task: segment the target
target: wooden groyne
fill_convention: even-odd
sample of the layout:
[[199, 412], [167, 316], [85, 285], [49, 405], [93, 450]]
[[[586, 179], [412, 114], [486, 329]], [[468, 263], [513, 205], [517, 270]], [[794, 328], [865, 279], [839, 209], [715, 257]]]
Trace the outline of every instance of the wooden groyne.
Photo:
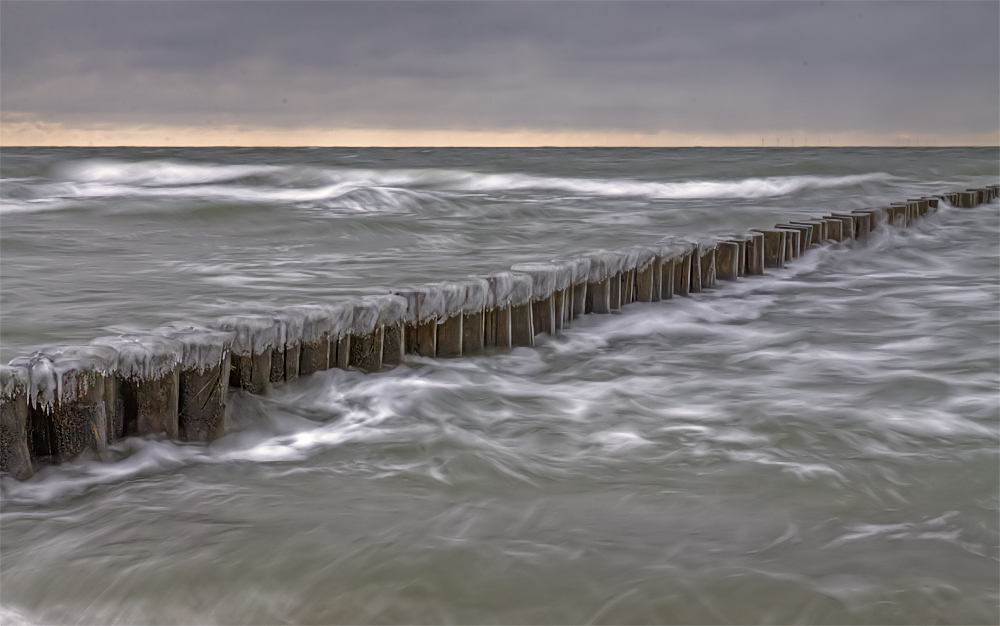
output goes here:
[[533, 346], [536, 335], [556, 335], [584, 314], [611, 314], [634, 302], [657, 302], [685, 296], [789, 264], [813, 247], [865, 239], [875, 230], [910, 226], [938, 208], [940, 200], [959, 208], [971, 208], [996, 199], [1000, 186], [994, 185], [863, 209], [802, 217], [738, 235], [700, 239], [665, 239], [655, 244], [516, 265], [507, 270], [446, 283], [399, 287], [382, 296], [350, 298], [223, 317], [212, 328], [182, 323], [170, 324], [143, 334], [96, 338], [87, 345], [46, 348], [0, 367], [0, 471], [24, 480], [42, 466], [89, 454], [100, 459], [109, 445], [125, 437], [153, 435], [181, 441], [208, 442], [224, 434], [227, 399], [232, 390], [265, 395], [271, 387], [330, 368], [376, 372], [402, 364], [405, 354], [446, 359]]

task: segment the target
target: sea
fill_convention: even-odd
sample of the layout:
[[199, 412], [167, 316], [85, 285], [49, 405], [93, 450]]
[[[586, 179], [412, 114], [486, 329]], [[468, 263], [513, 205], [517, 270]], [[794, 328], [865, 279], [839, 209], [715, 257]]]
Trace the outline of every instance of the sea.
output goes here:
[[[1000, 201], [967, 210], [946, 205], [911, 228], [876, 231], [868, 241], [817, 247], [787, 266], [682, 298], [627, 306], [620, 314], [584, 316], [559, 335], [507, 353], [441, 360], [409, 356], [401, 367], [373, 374], [331, 369], [274, 389], [265, 396], [231, 395], [225, 436], [207, 445], [134, 437], [114, 445], [108, 455], [45, 468], [26, 482], [0, 476], [0, 623], [9, 624], [996, 624], [1000, 621]], [[786, 221], [1000, 182], [997, 148], [801, 148], [739, 149], [300, 149], [4, 148], [0, 158], [0, 356], [4, 362], [44, 346], [76, 343], [179, 321], [209, 323], [223, 315], [388, 291], [395, 286], [457, 279], [533, 261], [685, 237], [733, 234]]]

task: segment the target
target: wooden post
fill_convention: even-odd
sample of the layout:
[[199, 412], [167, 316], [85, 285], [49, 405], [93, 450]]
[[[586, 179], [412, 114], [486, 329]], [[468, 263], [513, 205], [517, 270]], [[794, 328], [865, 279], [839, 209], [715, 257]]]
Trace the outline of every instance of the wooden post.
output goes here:
[[673, 294], [687, 298], [690, 294], [692, 267], [695, 261], [695, 251], [694, 247], [685, 247], [674, 260], [674, 271]]
[[716, 244], [715, 260], [716, 264], [715, 272], [718, 279], [730, 281], [735, 281], [739, 275], [740, 268], [739, 259], [739, 254], [740, 246], [738, 242], [728, 241], [723, 241]]
[[798, 255], [800, 255], [812, 245], [813, 227], [811, 224], [800, 224], [794, 222], [787, 224], [779, 224], [775, 227], [790, 230], [794, 230], [799, 232], [798, 245]]
[[[153, 335], [127, 335], [116, 337], [104, 337], [93, 340], [90, 344], [112, 348], [118, 353], [118, 383], [124, 406], [124, 435], [129, 436], [164, 435], [172, 440], [179, 437], [179, 382], [183, 345], [175, 339]], [[270, 369], [269, 365], [270, 353], [277, 335], [272, 324], [271, 342], [263, 348], [265, 360], [260, 377], [266, 387]], [[234, 345], [240, 334], [235, 332]]]
[[610, 286], [611, 268], [613, 260], [610, 254], [605, 252], [599, 252], [589, 256], [589, 268], [588, 273], [585, 306], [584, 313], [607, 314], [611, 312], [611, 290]]
[[871, 230], [871, 224], [873, 220], [873, 215], [869, 213], [852, 212], [851, 216], [854, 221], [854, 232], [856, 240], [863, 241], [869, 237]]
[[511, 343], [512, 347], [530, 347], [534, 345], [534, 322], [532, 316], [532, 308], [531, 304], [533, 296], [532, 290], [533, 280], [531, 276], [514, 273], [510, 301], [510, 323]]
[[405, 316], [408, 302], [403, 298], [395, 295], [376, 296], [380, 306], [378, 327], [382, 328], [382, 367], [395, 367], [403, 363], [405, 339]]
[[384, 334], [384, 328], [378, 324], [382, 306], [380, 301], [375, 298], [360, 298], [352, 301], [352, 321], [349, 330], [350, 340], [348, 358], [348, 367], [357, 369], [367, 373], [379, 371], [382, 367], [382, 358]]
[[512, 266], [511, 271], [531, 276], [532, 282], [532, 316], [535, 334], [547, 333], [553, 336], [556, 332], [556, 303], [555, 293], [566, 288], [572, 277], [572, 270], [569, 266], [552, 263], [525, 263]]
[[511, 323], [510, 308], [515, 279], [515, 275], [507, 270], [482, 276], [487, 284], [487, 289], [484, 308], [484, 346], [488, 348], [511, 349]]
[[765, 264], [764, 241], [764, 234], [760, 232], [754, 232], [752, 231], [747, 234], [749, 236], [746, 255], [747, 255], [747, 275], [763, 275]]
[[34, 474], [28, 444], [28, 371], [23, 367], [0, 366], [0, 472], [8, 473], [16, 479], [25, 480]]
[[825, 219], [827, 226], [828, 239], [837, 242], [841, 242], [843, 239], [843, 235], [842, 231], [843, 227], [843, 222], [838, 219]]
[[489, 282], [482, 278], [472, 277], [463, 281], [466, 286], [466, 297], [463, 306], [463, 320], [462, 351], [463, 355], [481, 354], [485, 346], [485, 320], [484, 313], [490, 286]]
[[407, 303], [404, 336], [406, 341], [405, 348], [407, 353], [428, 357], [434, 357], [437, 353], [436, 332], [437, 318], [443, 311], [445, 306], [444, 297], [440, 290], [434, 286], [422, 286], [397, 288], [393, 293], [405, 299]]
[[813, 245], [823, 245], [827, 242], [826, 221], [815, 219], [804, 219], [802, 220], [794, 220], [788, 223], [792, 226], [799, 227], [809, 226], [811, 230], [807, 238], [806, 245], [807, 248]]
[[691, 250], [691, 260], [689, 276], [689, 293], [698, 293], [702, 291], [702, 283], [701, 279], [702, 273], [702, 260], [701, 262], [702, 253], [701, 246], [697, 244], [693, 244]]
[[278, 340], [277, 322], [269, 315], [239, 315], [220, 318], [216, 324], [219, 329], [234, 332], [235, 336], [232, 347], [230, 385], [258, 395], [264, 394], [268, 388], [270, 376], [270, 363], [272, 351]]
[[155, 329], [152, 334], [164, 336], [179, 342], [182, 346], [181, 364], [178, 380], [178, 438], [183, 441], [208, 442], [223, 435], [225, 428], [225, 415], [231, 359], [231, 351], [235, 333], [176, 323], [172, 325]]
[[278, 337], [272, 351], [270, 373], [270, 383], [275, 384], [296, 379], [299, 374], [299, 370], [301, 351], [301, 342], [304, 319], [302, 315], [295, 311], [280, 310], [271, 314], [277, 325]]
[[854, 228], [854, 220], [853, 216], [849, 215], [835, 213], [827, 216], [830, 219], [836, 219], [842, 222], [841, 231], [842, 240], [851, 240], [855, 239]]
[[651, 302], [659, 300], [659, 285], [654, 289], [656, 282], [656, 270], [657, 251], [653, 248], [644, 246], [637, 246], [633, 248], [635, 256], [635, 289], [634, 300], [641, 302]]
[[754, 232], [760, 232], [763, 236], [763, 262], [764, 268], [779, 268], [784, 267], [786, 244], [786, 231], [774, 229], [766, 230], [760, 230], [754, 229]]
[[716, 287], [716, 243], [711, 243], [699, 244], [700, 253], [701, 271], [701, 286], [702, 290]]

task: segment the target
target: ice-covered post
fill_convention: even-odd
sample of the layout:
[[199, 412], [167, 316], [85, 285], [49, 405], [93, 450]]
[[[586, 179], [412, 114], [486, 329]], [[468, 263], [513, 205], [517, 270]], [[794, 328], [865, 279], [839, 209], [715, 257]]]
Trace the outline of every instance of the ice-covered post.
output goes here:
[[[118, 385], [124, 408], [124, 434], [139, 436], [163, 434], [172, 439], [178, 439], [179, 379], [183, 349], [181, 342], [171, 338], [153, 335], [126, 335], [117, 337], [104, 337], [93, 340], [90, 344], [112, 348], [118, 353]], [[265, 384], [270, 370], [269, 361], [263, 371]], [[272, 345], [266, 348], [268, 361]]]
[[406, 353], [415, 354], [426, 357], [435, 357], [437, 352], [436, 334], [437, 318], [444, 308], [444, 298], [440, 290], [433, 286], [421, 286], [419, 287], [405, 287], [394, 290], [394, 294], [404, 298], [407, 302], [404, 334], [406, 342]]
[[272, 352], [278, 341], [278, 322], [269, 315], [238, 315], [222, 317], [216, 323], [220, 329], [235, 333], [232, 347], [230, 385], [258, 395], [264, 394], [267, 390], [270, 377], [270, 364]]
[[696, 262], [696, 247], [689, 244], [683, 244], [676, 257], [674, 263], [674, 271], [673, 294], [686, 297], [690, 295], [691, 291], [691, 283], [692, 267]]
[[530, 347], [534, 345], [533, 295], [533, 280], [531, 276], [524, 274], [512, 273], [512, 280], [510, 296], [510, 330], [512, 347]]
[[611, 312], [611, 274], [612, 257], [607, 253], [599, 252], [589, 256], [589, 267], [586, 292], [585, 313], [607, 314]]
[[703, 251], [698, 243], [694, 243], [691, 247], [691, 259], [689, 277], [689, 293], [698, 293], [702, 291], [702, 259]]
[[534, 324], [533, 334], [545, 333], [553, 336], [556, 332], [555, 315], [555, 301], [554, 294], [560, 274], [565, 270], [561, 266], [549, 263], [523, 263], [512, 266], [511, 271], [530, 276], [532, 281], [532, 317]]
[[621, 286], [620, 290], [622, 307], [635, 301], [635, 289], [638, 254], [636, 248], [630, 248], [620, 252], [622, 261], [621, 272]]
[[0, 472], [8, 473], [18, 480], [28, 479], [33, 473], [33, 469], [28, 444], [28, 371], [23, 367], [0, 366]]
[[272, 350], [269, 382], [275, 384], [296, 379], [299, 375], [299, 371], [301, 351], [301, 343], [304, 320], [302, 313], [292, 310], [279, 310], [271, 314], [277, 325], [277, 339]]
[[437, 358], [454, 358], [462, 356], [463, 312], [466, 296], [466, 285], [462, 283], [437, 283], [437, 287], [443, 296], [444, 309], [438, 317], [436, 329]]
[[680, 256], [679, 250], [672, 246], [660, 246], [655, 263], [658, 267], [657, 272], [657, 276], [654, 281], [658, 279], [659, 283], [655, 290], [658, 294], [659, 301], [673, 298], [674, 292], [675, 264]]
[[400, 296], [389, 295], [376, 297], [380, 304], [380, 310], [378, 324], [383, 330], [382, 347], [382, 365], [392, 367], [402, 364], [404, 355], [405, 333], [405, 326], [404, 319], [407, 308], [407, 301]]
[[506, 271], [502, 271], [482, 276], [487, 283], [488, 287], [486, 294], [484, 309], [484, 337], [483, 342], [485, 347], [511, 349], [511, 296], [514, 280], [514, 273]]
[[590, 268], [590, 259], [586, 257], [574, 257], [567, 259], [556, 259], [556, 263], [565, 264], [571, 266], [571, 283], [569, 291], [570, 295], [566, 308], [567, 315], [564, 325], [568, 327], [571, 321], [586, 313], [587, 290]]
[[635, 301], [644, 302], [660, 301], [660, 286], [656, 281], [658, 274], [662, 281], [662, 274], [656, 271], [658, 251], [652, 247], [642, 246], [637, 246], [633, 248], [636, 257], [635, 270], [636, 279], [635, 284]]
[[348, 367], [353, 367], [365, 372], [373, 372], [378, 371], [382, 368], [383, 329], [378, 324], [382, 304], [376, 298], [362, 298], [352, 301], [353, 315], [349, 335], [349, 346]]
[[235, 333], [228, 331], [214, 330], [179, 323], [153, 330], [153, 334], [165, 336], [179, 342], [182, 346], [181, 366], [178, 381], [178, 435], [181, 441], [209, 442], [223, 435], [225, 428], [225, 415], [231, 359], [231, 351]]
[[462, 313], [463, 317], [462, 328], [462, 351], [463, 355], [481, 354], [485, 346], [485, 310], [489, 284], [484, 278], [473, 277], [463, 281], [466, 286], [466, 294]]
[[299, 375], [304, 376], [336, 367], [347, 369], [350, 359], [350, 341], [354, 310], [354, 299], [342, 299], [314, 305], [301, 305], [290, 308], [303, 316], [303, 321], [299, 368]]

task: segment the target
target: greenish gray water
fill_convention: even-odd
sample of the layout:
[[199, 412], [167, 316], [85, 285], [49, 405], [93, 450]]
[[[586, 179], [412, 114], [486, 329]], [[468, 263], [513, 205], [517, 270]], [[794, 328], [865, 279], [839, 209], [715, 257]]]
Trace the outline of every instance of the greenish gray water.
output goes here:
[[[0, 587], [4, 623], [998, 623], [1000, 486], [1000, 203], [967, 210], [947, 207], [915, 228], [874, 237], [864, 246], [817, 249], [791, 266], [686, 299], [630, 306], [621, 316], [588, 316], [560, 337], [506, 355], [445, 361], [412, 358], [401, 368], [373, 375], [330, 370], [277, 390], [267, 398], [235, 397], [227, 436], [207, 447], [133, 438], [115, 447], [113, 462], [85, 461], [46, 470], [25, 484], [2, 478]], [[383, 292], [395, 283], [448, 279], [588, 249], [651, 242], [668, 235], [724, 233], [801, 216], [997, 182], [998, 151], [969, 149], [615, 150], [5, 150], [2, 159], [2, 347], [4, 360], [49, 343], [76, 341], [179, 319], [206, 320], [246, 308], [314, 301], [330, 295]]]

